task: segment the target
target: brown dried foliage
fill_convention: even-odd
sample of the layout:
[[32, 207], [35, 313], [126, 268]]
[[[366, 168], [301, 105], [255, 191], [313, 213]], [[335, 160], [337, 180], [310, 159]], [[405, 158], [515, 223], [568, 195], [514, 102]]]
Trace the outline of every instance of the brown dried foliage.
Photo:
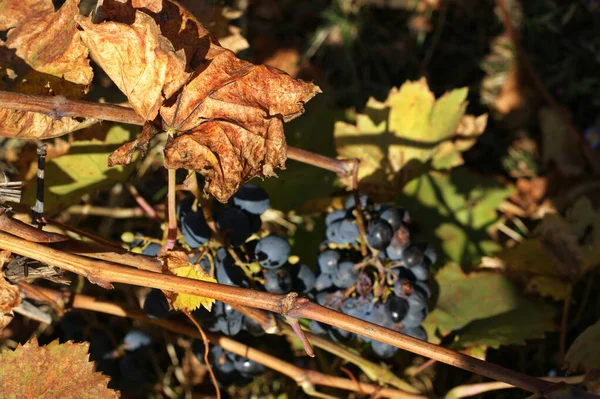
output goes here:
[[89, 344], [68, 342], [62, 345], [56, 340], [45, 346], [39, 346], [35, 337], [23, 345], [19, 345], [15, 351], [4, 351], [0, 353], [0, 384], [3, 393], [6, 397], [33, 398], [45, 397], [52, 398], [119, 398], [119, 392], [106, 388], [110, 378], [98, 372], [94, 372], [93, 363], [88, 361], [88, 354]]
[[9, 29], [6, 44], [10, 49], [16, 49], [16, 54], [35, 70], [55, 76], [61, 77], [69, 81], [84, 85], [90, 84], [93, 76], [92, 70], [89, 64], [88, 51], [81, 41], [74, 17], [78, 14], [78, 0], [67, 0], [63, 6], [55, 12], [51, 0], [30, 1], [14, 0], [8, 0], [1, 6], [0, 13], [0, 30]]
[[[165, 167], [195, 170], [206, 177], [206, 190], [224, 203], [236, 191], [241, 183], [257, 176], [262, 178], [276, 175], [274, 169], [285, 167], [286, 151], [283, 123], [303, 113], [303, 104], [320, 91], [316, 86], [292, 78], [280, 70], [265, 66], [257, 66], [237, 58], [234, 53], [220, 46], [215, 38], [188, 12], [176, 3], [164, 0], [160, 8], [156, 2], [141, 2], [141, 9], [126, 8], [123, 4], [107, 1], [102, 2], [102, 22], [94, 24], [90, 18], [79, 17], [79, 22], [85, 31], [82, 35], [92, 54], [106, 72], [128, 97], [135, 110], [147, 120], [162, 124], [162, 128], [173, 136], [165, 151]], [[154, 134], [148, 126], [139, 139], [122, 147], [109, 157], [111, 165], [130, 163], [134, 151], [145, 148]]]

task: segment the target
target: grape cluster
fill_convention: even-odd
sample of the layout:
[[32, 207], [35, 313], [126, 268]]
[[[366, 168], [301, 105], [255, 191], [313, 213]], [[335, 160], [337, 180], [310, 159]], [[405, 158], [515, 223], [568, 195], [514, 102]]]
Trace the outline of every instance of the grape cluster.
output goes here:
[[[192, 262], [198, 263], [207, 273], [211, 272], [211, 262], [214, 267], [214, 277], [222, 284], [256, 289], [278, 294], [284, 294], [292, 291], [307, 292], [312, 291], [316, 280], [314, 272], [306, 265], [299, 263], [290, 263], [291, 247], [287, 239], [275, 234], [262, 234], [261, 229], [261, 215], [270, 208], [270, 202], [267, 194], [259, 185], [247, 184], [239, 189], [230, 202], [213, 210], [213, 216], [220, 236], [227, 245], [214, 247], [209, 244], [211, 233], [201, 208], [194, 209], [194, 198], [190, 197], [183, 200], [178, 210], [180, 226], [186, 244], [192, 248], [207, 244], [212, 255], [212, 263], [207, 256], [193, 258]], [[258, 324], [229, 305], [217, 301], [210, 313], [201, 308], [193, 313], [209, 331], [234, 336], [243, 331], [256, 335], [263, 334], [262, 328]]]
[[[315, 283], [315, 300], [321, 305], [341, 312], [403, 333], [422, 340], [427, 340], [427, 335], [421, 324], [428, 312], [427, 302], [432, 294], [427, 283], [430, 267], [436, 260], [436, 254], [431, 246], [413, 241], [410, 230], [411, 219], [409, 213], [404, 209], [383, 205], [375, 205], [368, 196], [360, 196], [358, 208], [354, 195], [345, 200], [344, 210], [334, 210], [326, 215], [326, 240], [322, 245], [318, 258], [319, 273]], [[334, 341], [348, 341], [354, 338], [353, 333], [312, 321], [309, 326], [315, 334], [328, 334]], [[365, 337], [358, 337], [370, 343], [373, 350], [379, 357], [388, 358], [396, 354], [397, 348]], [[362, 218], [364, 225], [364, 243], [361, 238], [358, 216]], [[367, 244], [370, 250], [366, 257], [362, 255], [361, 244]]]

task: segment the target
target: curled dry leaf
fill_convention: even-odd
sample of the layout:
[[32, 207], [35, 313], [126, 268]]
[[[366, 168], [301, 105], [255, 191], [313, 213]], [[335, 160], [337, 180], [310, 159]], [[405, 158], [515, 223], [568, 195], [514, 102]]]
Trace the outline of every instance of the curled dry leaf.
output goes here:
[[154, 120], [164, 100], [163, 93], [167, 98], [182, 86], [188, 75], [184, 72], [185, 58], [183, 51], [176, 51], [168, 40], [161, 35], [158, 25], [150, 16], [140, 11], [136, 11], [134, 22], [130, 25], [110, 21], [94, 24], [89, 17], [77, 16], [77, 21], [83, 29], [81, 35], [84, 42], [89, 49], [93, 57], [122, 92], [127, 96], [132, 107], [138, 114], [147, 120]]
[[[82, 36], [93, 56], [116, 84], [128, 97], [134, 109], [147, 120], [153, 120], [159, 111], [165, 131], [174, 136], [165, 150], [165, 165], [170, 168], [193, 169], [207, 178], [206, 190], [222, 202], [227, 201], [243, 182], [256, 176], [263, 177], [273, 176], [275, 168], [283, 168], [286, 158], [286, 147], [282, 124], [302, 114], [304, 103], [321, 91], [315, 85], [297, 80], [279, 70], [265, 66], [257, 66], [237, 58], [234, 53], [220, 46], [217, 41], [191, 14], [174, 2], [166, 0], [162, 1], [160, 10], [152, 1], [136, 2], [141, 8], [105, 0], [101, 8], [104, 21], [95, 25], [90, 18], [79, 17], [79, 22], [84, 30]], [[148, 136], [133, 144], [128, 144], [111, 157], [111, 164], [129, 163], [132, 152], [147, 145]], [[145, 12], [154, 6], [151, 15]]]
[[7, 282], [4, 277], [2, 271], [4, 264], [10, 260], [10, 253], [6, 251], [0, 251], [0, 331], [9, 324], [13, 317], [13, 309], [21, 304], [21, 299], [18, 287]]
[[55, 12], [52, 0], [25, 1], [19, 0], [4, 0], [0, 6], [0, 30], [9, 29], [6, 43], [9, 48], [16, 50], [16, 54], [35, 70], [65, 79], [72, 82], [84, 85], [90, 84], [93, 74], [88, 57], [88, 50], [81, 41], [74, 17], [78, 14], [78, 0], [67, 0], [60, 9]]
[[45, 346], [39, 346], [35, 337], [24, 345], [20, 345], [13, 351], [8, 350], [0, 352], [0, 386], [5, 397], [32, 398], [46, 397], [61, 398], [119, 398], [119, 392], [107, 388], [109, 377], [103, 375], [99, 372], [94, 372], [94, 363], [88, 361], [89, 344], [68, 342], [60, 345], [58, 339]]
[[33, 138], [44, 139], [56, 137], [87, 127], [93, 122], [89, 120], [81, 122], [76, 120], [75, 118], [65, 117], [57, 119], [37, 112], [23, 112], [0, 108], [0, 136], [22, 138]]

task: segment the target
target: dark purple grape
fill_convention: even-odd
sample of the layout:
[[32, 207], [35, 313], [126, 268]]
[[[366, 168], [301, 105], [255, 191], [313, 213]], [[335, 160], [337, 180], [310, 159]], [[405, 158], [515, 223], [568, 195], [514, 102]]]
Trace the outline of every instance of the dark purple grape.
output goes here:
[[233, 203], [250, 214], [260, 215], [266, 211], [269, 208], [270, 204], [269, 196], [263, 188], [254, 184], [245, 184], [239, 188], [233, 198]]
[[219, 283], [234, 286], [246, 286], [248, 285], [245, 279], [245, 275], [241, 268], [236, 265], [233, 258], [222, 246], [217, 252], [215, 259], [215, 277]]
[[323, 273], [333, 273], [336, 269], [339, 261], [341, 257], [340, 253], [334, 250], [328, 249], [319, 254], [318, 258], [318, 262], [320, 269]]
[[344, 261], [339, 263], [336, 271], [332, 275], [332, 280], [333, 284], [340, 288], [347, 288], [356, 282], [358, 274], [358, 270], [355, 269], [353, 262], [349, 261]]
[[258, 215], [247, 213], [248, 218], [250, 223], [250, 233], [253, 234], [259, 232], [262, 226], [262, 221], [259, 215]]
[[383, 327], [390, 328], [392, 327], [393, 323], [390, 312], [386, 306], [381, 304], [376, 304], [378, 305], [372, 307], [365, 320]]
[[356, 292], [362, 297], [369, 295], [372, 291], [373, 287], [373, 279], [368, 273], [362, 272], [357, 276], [356, 287]]
[[347, 211], [345, 210], [334, 210], [326, 215], [325, 220], [326, 226], [328, 226], [332, 223], [336, 221], [344, 219], [347, 215]]
[[193, 248], [197, 248], [201, 246], [209, 240], [212, 234], [210, 229], [205, 220], [203, 213], [199, 210], [198, 212], [194, 212], [190, 211], [186, 213], [182, 213], [180, 217], [180, 228], [186, 243]]
[[428, 258], [424, 258], [423, 263], [412, 266], [410, 269], [418, 280], [421, 281], [425, 281], [428, 279], [429, 273], [429, 268], [430, 262]]
[[427, 334], [423, 327], [421, 326], [416, 326], [418, 327], [407, 328], [401, 329], [401, 333], [408, 335], [412, 337], [423, 341], [427, 341]]
[[412, 328], [420, 326], [423, 321], [427, 315], [427, 309], [426, 307], [420, 310], [414, 310], [410, 308], [408, 312], [405, 317], [401, 321], [402, 326], [403, 324], [403, 328]]
[[343, 219], [339, 220], [337, 220], [331, 223], [326, 229], [326, 236], [328, 240], [334, 243], [339, 244], [344, 244], [344, 240], [341, 237], [340, 230]]
[[287, 240], [276, 235], [270, 235], [263, 238], [257, 243], [255, 250], [255, 255], [262, 267], [270, 269], [275, 269], [284, 265], [287, 261], [291, 252], [291, 247]]
[[261, 336], [265, 334], [265, 332], [261, 325], [257, 322], [251, 318], [248, 317], [244, 317], [243, 328], [244, 329], [254, 336]]
[[331, 274], [327, 273], [321, 273], [316, 279], [315, 283], [314, 288], [319, 292], [331, 287], [333, 285], [332, 276]]
[[411, 245], [404, 251], [402, 256], [402, 260], [405, 266], [410, 268], [416, 265], [422, 264], [424, 259], [423, 253], [416, 245]]
[[228, 238], [231, 245], [235, 247], [242, 245], [250, 236], [252, 234], [250, 222], [248, 214], [239, 208], [232, 207], [224, 210], [217, 215], [216, 219], [218, 230]]
[[388, 359], [392, 357], [397, 353], [398, 349], [397, 347], [374, 340], [371, 341], [371, 346], [375, 354], [379, 357], [384, 359]]
[[151, 256], [153, 257], [157, 255], [161, 248], [161, 245], [157, 243], [151, 242], [142, 250], [142, 254], [147, 256]]
[[368, 244], [373, 248], [377, 250], [383, 251], [390, 245], [392, 238], [393, 234], [393, 230], [389, 223], [381, 219], [377, 219], [370, 224], [367, 230], [367, 235], [366, 239]]
[[[365, 209], [373, 205], [373, 201], [369, 196], [365, 195], [361, 195], [359, 198], [361, 207], [363, 209]], [[345, 209], [347, 210], [351, 210], [356, 207], [355, 195], [350, 195], [346, 200], [344, 204]]]
[[234, 361], [234, 367], [242, 376], [250, 378], [265, 372], [265, 367], [261, 364], [257, 362], [241, 356], [236, 356], [236, 359]]
[[435, 249], [430, 245], [428, 243], [423, 251], [424, 256], [429, 259], [429, 260], [433, 266], [437, 261], [437, 253]]
[[317, 335], [323, 335], [327, 334], [327, 325], [313, 320], [312, 319], [309, 323], [309, 327], [312, 333], [316, 334]]
[[429, 286], [425, 282], [421, 281], [417, 281], [413, 287], [416, 290], [418, 290], [422, 292], [428, 299], [431, 298], [431, 290]]
[[353, 297], [355, 298], [349, 298], [345, 300], [340, 310], [344, 314], [364, 320], [369, 312], [372, 305], [368, 300], [363, 300], [360, 298]]
[[145, 314], [149, 317], [155, 319], [164, 319], [168, 317], [170, 310], [168, 302], [162, 291], [158, 289], [151, 289], [145, 298], [143, 308]]
[[394, 295], [392, 295], [388, 300], [386, 304], [387, 308], [393, 322], [395, 323], [399, 322], [404, 318], [407, 313], [409, 309], [409, 305], [406, 299], [401, 298]]
[[403, 259], [403, 254], [407, 246], [402, 244], [401, 244], [395, 240], [392, 240], [388, 247], [385, 250], [386, 254], [388, 258], [394, 261], [398, 261]]
[[143, 347], [149, 346], [152, 342], [152, 338], [146, 333], [142, 331], [138, 330], [130, 330], [125, 336], [123, 341], [125, 349], [131, 351], [135, 351]]
[[393, 233], [403, 224], [402, 216], [401, 212], [396, 208], [389, 207], [380, 214], [380, 219], [385, 221], [392, 227]]
[[231, 306], [217, 300], [213, 306], [212, 313], [217, 319], [216, 325], [222, 333], [228, 336], [233, 336], [238, 334], [242, 330], [244, 315]]
[[349, 331], [335, 327], [330, 327], [328, 330], [329, 337], [335, 342], [346, 342], [351, 340], [355, 335], [355, 334]]
[[291, 272], [293, 279], [293, 287], [294, 291], [301, 293], [307, 293], [313, 289], [315, 285], [316, 281], [316, 277], [314, 272], [307, 265], [303, 264], [296, 264], [291, 266]]
[[426, 308], [427, 304], [427, 295], [420, 290], [413, 289], [411, 293], [407, 298], [407, 301], [410, 307], [410, 310], [415, 312]]
[[283, 268], [278, 269], [263, 269], [263, 275], [265, 280], [264, 287], [267, 292], [278, 294], [282, 294], [289, 293], [291, 289], [292, 285], [292, 278], [290, 274]]
[[356, 223], [353, 219], [343, 219], [340, 226], [339, 231], [339, 235], [343, 243], [351, 244], [357, 242], [359, 235], [359, 231], [358, 227]]

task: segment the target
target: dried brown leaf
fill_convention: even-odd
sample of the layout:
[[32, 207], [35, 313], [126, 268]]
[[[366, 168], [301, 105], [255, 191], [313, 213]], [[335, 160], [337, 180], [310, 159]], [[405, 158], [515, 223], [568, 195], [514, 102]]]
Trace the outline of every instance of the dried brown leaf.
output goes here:
[[150, 123], [146, 123], [143, 128], [139, 136], [133, 141], [126, 143], [109, 155], [108, 164], [110, 167], [118, 165], [127, 165], [132, 162], [134, 156], [137, 150], [143, 155], [145, 154], [148, 148], [150, 141], [158, 132]]
[[0, 29], [2, 31], [19, 26], [33, 15], [45, 15], [54, 12], [54, 7], [51, 0], [3, 0], [0, 4]]
[[[84, 31], [82, 36], [94, 57], [122, 91], [126, 94], [135, 110], [147, 120], [154, 120], [159, 106], [164, 128], [173, 136], [165, 151], [165, 165], [170, 168], [191, 168], [207, 177], [206, 191], [224, 202], [235, 192], [241, 183], [256, 176], [263, 177], [274, 176], [274, 168], [283, 168], [286, 159], [285, 142], [282, 124], [302, 114], [304, 103], [321, 91], [315, 85], [293, 79], [282, 71], [266, 66], [257, 66], [237, 58], [233, 52], [223, 48], [195, 17], [175, 2], [162, 0], [160, 11], [149, 15], [144, 12], [151, 5], [159, 10], [157, 2], [136, 2], [133, 7], [111, 0], [104, 0], [101, 5], [103, 22], [94, 25], [90, 18], [79, 18]], [[135, 143], [126, 145], [110, 158], [111, 165], [129, 163], [132, 152], [147, 145], [146, 137]], [[144, 4], [144, 8], [133, 8]]]
[[0, 15], [0, 21], [5, 20], [9, 25], [4, 28], [11, 28], [8, 33], [6, 43], [9, 48], [16, 49], [16, 54], [35, 70], [65, 79], [72, 82], [84, 85], [90, 84], [93, 76], [92, 68], [89, 64], [88, 51], [81, 41], [80, 35], [74, 18], [78, 13], [78, 6], [79, 0], [67, 0], [61, 8], [55, 12], [51, 0], [34, 3], [34, 7], [30, 9], [25, 2], [9, 1], [6, 9], [0, 9], [0, 14], [15, 12], [16, 17], [12, 18]]
[[77, 21], [84, 30], [81, 35], [84, 42], [97, 62], [123, 93], [127, 96], [132, 107], [138, 114], [147, 120], [154, 120], [165, 98], [169, 97], [183, 85], [188, 78], [188, 74], [184, 71], [186, 62], [183, 50], [175, 51], [172, 44], [160, 34], [160, 29], [152, 17], [140, 11], [136, 11], [134, 22], [129, 25], [124, 23], [107, 21], [95, 25], [89, 17], [78, 17]]
[[276, 175], [273, 168], [284, 166], [286, 156], [285, 139], [283, 133], [282, 121], [276, 118], [266, 121], [270, 126], [265, 127], [266, 138], [234, 123], [223, 121], [208, 122], [200, 125], [194, 132], [181, 135], [169, 143], [165, 149], [165, 165], [170, 168], [181, 168], [194, 170], [205, 176], [206, 180], [205, 190], [215, 196], [219, 201], [226, 202], [237, 190], [241, 182], [246, 181], [257, 175], [262, 178]]
[[[9, 324], [13, 317], [13, 309], [21, 304], [21, 299], [18, 287], [7, 282], [0, 271], [0, 331]], [[0, 252], [6, 254], [5, 250]]]
[[68, 342], [62, 345], [56, 340], [45, 346], [39, 346], [35, 336], [31, 341], [19, 346], [13, 351], [8, 350], [0, 353], [0, 384], [3, 394], [7, 397], [32, 398], [59, 398], [63, 399], [74, 398], [119, 398], [119, 392], [107, 388], [109, 378], [98, 372], [94, 372], [93, 363], [88, 361], [88, 354], [89, 344]]
[[0, 108], [0, 136], [8, 137], [45, 139], [49, 138], [58, 137], [70, 132], [89, 126], [91, 122], [87, 121], [79, 122], [75, 118], [65, 117], [57, 119], [50, 116], [35, 112], [24, 112]]

